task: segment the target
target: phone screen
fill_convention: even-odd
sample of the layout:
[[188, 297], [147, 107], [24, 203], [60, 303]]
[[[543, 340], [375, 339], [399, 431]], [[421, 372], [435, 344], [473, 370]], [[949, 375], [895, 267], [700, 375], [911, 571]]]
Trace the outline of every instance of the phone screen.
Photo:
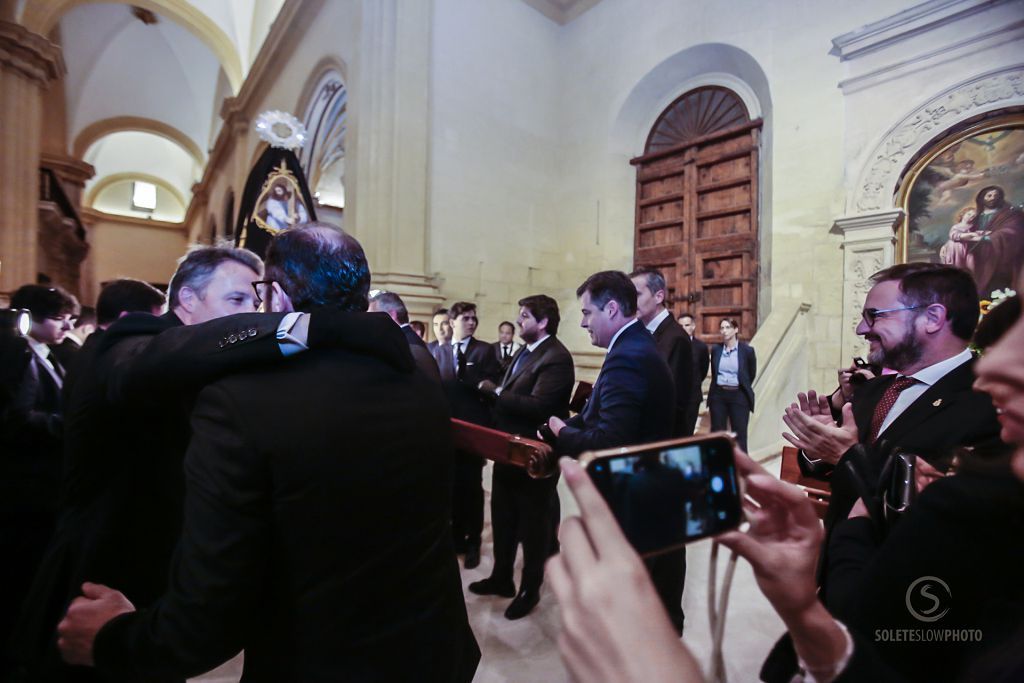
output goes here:
[[598, 456], [587, 465], [588, 472], [614, 513], [626, 536], [639, 554], [650, 555], [669, 550], [691, 541], [720, 533], [737, 527], [741, 520], [741, 498], [736, 474], [732, 443], [729, 439], [720, 436], [694, 442], [619, 455]]

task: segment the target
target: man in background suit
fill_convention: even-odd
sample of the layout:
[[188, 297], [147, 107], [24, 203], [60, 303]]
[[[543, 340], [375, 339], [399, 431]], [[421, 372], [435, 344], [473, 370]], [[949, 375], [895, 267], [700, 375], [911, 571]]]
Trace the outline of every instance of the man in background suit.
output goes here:
[[[629, 275], [637, 291], [637, 307], [639, 320], [652, 335], [659, 354], [669, 366], [675, 390], [675, 410], [672, 437], [690, 436], [693, 432], [693, 423], [687, 421], [692, 398], [694, 373], [693, 352], [689, 337], [666, 307], [667, 287], [663, 274], [656, 269], [644, 267], [636, 270]], [[682, 633], [684, 618], [682, 603], [686, 566], [685, 547], [645, 560], [653, 581], [669, 611], [670, 617], [675, 627]]]
[[652, 335], [659, 353], [669, 366], [675, 386], [675, 411], [672, 437], [692, 435], [692, 425], [687, 430], [686, 417], [691, 399], [694, 372], [693, 355], [690, 339], [666, 307], [668, 291], [664, 277], [658, 269], [644, 267], [636, 270], [629, 275], [637, 291], [637, 317]]
[[[244, 681], [379, 680], [424, 680], [469, 683], [480, 656], [468, 622], [448, 527], [452, 462], [452, 433], [440, 386], [416, 369], [403, 335], [385, 316], [364, 313], [371, 274], [358, 241], [326, 224], [312, 224], [280, 233], [269, 248], [261, 296], [271, 310], [281, 313], [327, 306], [373, 324], [372, 340], [360, 335], [339, 342], [338, 348], [306, 352], [287, 364], [243, 372], [217, 381], [201, 391], [192, 419], [194, 433], [185, 461], [187, 485], [183, 529], [167, 591], [154, 608], [136, 612], [118, 591], [90, 584], [61, 624], [61, 651], [71, 662], [94, 665], [111, 680], [185, 678], [208, 670], [245, 648]], [[309, 272], [307, 262], [326, 265]]]
[[619, 271], [602, 271], [590, 276], [577, 290], [582, 315], [581, 328], [588, 330], [593, 346], [609, 349], [584, 411], [568, 420], [555, 416], [549, 417], [548, 426], [556, 437], [556, 451], [565, 455], [576, 456], [585, 451], [640, 444], [670, 438], [675, 414], [674, 386], [668, 366], [658, 353], [652, 337], [636, 319], [636, 289], [629, 277]]
[[[494, 566], [489, 577], [469, 585], [469, 591], [481, 595], [496, 595], [515, 598], [504, 612], [507, 619], [514, 620], [526, 616], [539, 602], [545, 562], [554, 544], [558, 517], [557, 476], [537, 480], [532, 478], [520, 467], [497, 463], [494, 467], [491, 501], [491, 514], [494, 539]], [[573, 358], [556, 336], [560, 320], [557, 302], [546, 295], [535, 295], [519, 300], [520, 312], [517, 320], [521, 338], [526, 345], [520, 348], [506, 371], [500, 386], [484, 381], [480, 389], [494, 397], [494, 417], [496, 429], [532, 438], [538, 427], [549, 416], [568, 417], [568, 404], [575, 381]], [[513, 581], [513, 568], [518, 544], [523, 545], [523, 570], [518, 594]]]
[[[12, 632], [19, 607], [53, 532], [59, 493], [63, 423], [61, 394], [66, 370], [51, 349], [62, 343], [73, 326], [72, 318], [79, 305], [74, 296], [60, 288], [40, 285], [25, 285], [16, 290], [11, 299], [11, 308], [30, 310], [31, 326], [27, 336], [4, 340], [4, 386], [0, 388], [5, 395], [0, 411], [0, 558], [0, 576], [6, 589], [0, 597], [0, 649]], [[7, 665], [0, 654], [0, 676], [5, 676]]]
[[399, 326], [410, 346], [410, 350], [417, 365], [430, 377], [440, 380], [436, 360], [421, 337], [413, 330], [409, 320], [408, 310], [400, 296], [394, 292], [380, 291], [370, 298], [368, 312], [384, 312]]
[[512, 323], [508, 321], [503, 321], [499, 326], [499, 339], [491, 345], [504, 373], [511, 364], [514, 355], [521, 346], [514, 341], [515, 328]]
[[438, 350], [449, 345], [451, 341], [452, 330], [447, 308], [440, 308], [434, 314], [432, 320], [432, 328], [434, 333], [435, 339], [427, 344], [428, 351], [433, 355], [436, 362], [440, 365]]
[[[473, 336], [478, 324], [475, 304], [468, 302], [456, 302], [448, 311], [452, 332], [451, 345], [436, 347], [436, 357], [452, 417], [489, 428], [493, 424], [489, 405], [477, 388], [484, 380], [496, 383], [501, 379], [501, 368], [490, 344], [476, 340]], [[452, 533], [457, 554], [465, 553], [464, 566], [469, 570], [479, 565], [484, 512], [483, 507], [482, 469], [484, 465], [482, 457], [457, 451], [452, 511]]]
[[702, 396], [704, 380], [707, 376], [710, 365], [710, 357], [708, 345], [695, 336], [696, 324], [694, 316], [689, 313], [684, 313], [677, 318], [680, 325], [690, 338], [694, 361], [693, 391], [691, 395], [685, 422], [689, 430], [683, 435], [691, 435], [695, 432]]

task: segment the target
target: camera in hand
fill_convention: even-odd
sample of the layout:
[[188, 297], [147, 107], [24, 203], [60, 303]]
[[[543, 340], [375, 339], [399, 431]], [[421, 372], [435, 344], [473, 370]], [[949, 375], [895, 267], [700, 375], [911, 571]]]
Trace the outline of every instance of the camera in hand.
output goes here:
[[728, 434], [718, 433], [705, 436], [662, 442], [641, 447], [611, 449], [583, 454], [580, 461], [611, 508], [624, 533], [639, 554], [649, 556], [669, 551], [692, 541], [736, 528], [742, 522], [741, 497], [733, 453], [734, 443]]
[[537, 431], [543, 441], [549, 445], [555, 446], [557, 438], [551, 429], [547, 421], [546, 421], [538, 427]]
[[[864, 370], [869, 372], [876, 377], [882, 375], [882, 368], [877, 365], [869, 363], [860, 357], [854, 357], [854, 365], [857, 370]], [[857, 386], [863, 384], [870, 378], [865, 375], [855, 371], [850, 375], [850, 384]]]

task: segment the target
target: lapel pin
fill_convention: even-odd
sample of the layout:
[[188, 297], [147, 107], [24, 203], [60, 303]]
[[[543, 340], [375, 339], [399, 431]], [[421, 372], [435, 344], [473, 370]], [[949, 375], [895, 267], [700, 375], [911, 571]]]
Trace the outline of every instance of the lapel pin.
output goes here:
[[941, 406], [942, 402], [943, 402], [941, 398], [936, 400], [931, 404], [935, 407], [937, 407]]

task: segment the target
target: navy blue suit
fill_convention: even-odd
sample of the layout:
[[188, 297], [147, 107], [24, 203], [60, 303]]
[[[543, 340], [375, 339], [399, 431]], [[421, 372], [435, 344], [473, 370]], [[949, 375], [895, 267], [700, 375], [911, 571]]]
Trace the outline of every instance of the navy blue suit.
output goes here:
[[725, 430], [728, 422], [732, 431], [736, 433], [739, 446], [745, 451], [747, 450], [747, 429], [749, 422], [749, 415], [754, 409], [754, 395], [752, 383], [756, 376], [756, 355], [753, 348], [744, 342], [738, 342], [738, 378], [739, 386], [736, 391], [721, 387], [718, 383], [719, 366], [723, 350], [723, 344], [713, 345], [711, 353], [711, 383], [708, 395], [708, 405], [711, 418], [711, 431]]
[[637, 322], [623, 330], [607, 355], [590, 397], [583, 411], [566, 422], [558, 437], [557, 452], [575, 457], [584, 451], [646, 443], [670, 437], [675, 413], [675, 390], [669, 368], [664, 359], [659, 355], [652, 336], [641, 323]]

